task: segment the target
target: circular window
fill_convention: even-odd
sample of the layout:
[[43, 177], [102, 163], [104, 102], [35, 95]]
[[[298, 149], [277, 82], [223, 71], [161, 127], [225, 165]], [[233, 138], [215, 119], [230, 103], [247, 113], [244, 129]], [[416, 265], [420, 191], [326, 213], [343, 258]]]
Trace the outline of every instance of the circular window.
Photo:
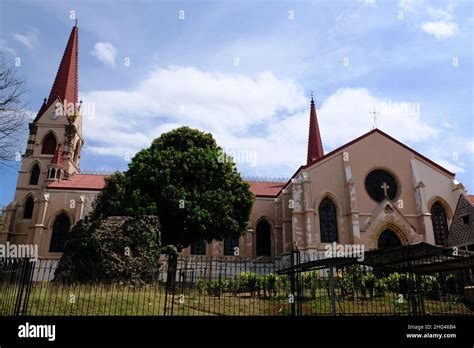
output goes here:
[[398, 188], [397, 183], [395, 179], [391, 174], [384, 170], [374, 170], [367, 175], [365, 182], [365, 186], [368, 193], [371, 198], [378, 202], [383, 201], [386, 197], [392, 200], [397, 196]]

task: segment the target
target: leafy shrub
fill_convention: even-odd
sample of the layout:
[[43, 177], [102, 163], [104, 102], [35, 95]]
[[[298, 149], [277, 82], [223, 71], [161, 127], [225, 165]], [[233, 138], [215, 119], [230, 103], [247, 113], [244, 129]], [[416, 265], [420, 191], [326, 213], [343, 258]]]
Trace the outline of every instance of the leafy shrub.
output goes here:
[[265, 276], [264, 275], [265, 285], [265, 289], [268, 293], [269, 296], [276, 296], [277, 292], [277, 277], [275, 274], [271, 273], [270, 273]]
[[276, 288], [282, 293], [283, 293], [285, 297], [289, 293], [290, 289], [289, 277], [286, 275], [277, 275], [276, 278]]
[[197, 282], [196, 284], [196, 288], [198, 289], [199, 294], [202, 294], [207, 288], [207, 283], [205, 279], [206, 278], [200, 277]]
[[433, 276], [428, 275], [422, 277], [422, 289], [427, 298], [435, 300], [439, 300], [440, 296], [440, 285], [437, 278]]
[[353, 277], [350, 271], [338, 279], [338, 284], [341, 290], [342, 296], [351, 295], [353, 296], [354, 292], [353, 281]]
[[444, 283], [444, 288], [445, 292], [449, 294], [454, 295], [458, 293], [458, 284], [456, 276], [453, 274], [449, 274], [445, 279], [443, 283]]
[[395, 272], [384, 278], [387, 285], [388, 290], [406, 296], [408, 292], [408, 275], [409, 274], [405, 273], [400, 274]]
[[304, 287], [310, 291], [311, 298], [315, 300], [317, 292], [318, 287], [319, 277], [317, 271], [313, 271], [311, 272], [306, 272], [303, 276], [303, 281]]
[[252, 296], [255, 295], [256, 291], [260, 288], [258, 283], [262, 281], [258, 281], [258, 276], [252, 272], [243, 272], [239, 275], [234, 276], [232, 282], [235, 292], [250, 292]]
[[155, 282], [159, 273], [158, 259], [160, 255], [160, 237], [159, 222], [157, 216], [138, 216], [136, 217], [110, 217], [106, 219], [89, 222], [81, 220], [70, 230], [68, 240], [65, 244], [65, 249], [55, 276], [55, 281], [84, 282], [102, 281], [109, 282], [123, 282], [137, 284]]
[[376, 279], [374, 287], [375, 295], [376, 296], [384, 296], [387, 286], [385, 279], [381, 278], [377, 279]]
[[220, 280], [213, 280], [207, 283], [207, 291], [208, 295], [213, 296], [220, 296], [222, 292], [224, 289], [224, 285], [222, 281]]
[[361, 279], [362, 291], [364, 298], [367, 291], [369, 293], [369, 297], [372, 298], [373, 296], [376, 279], [373, 273], [368, 273], [363, 275]]

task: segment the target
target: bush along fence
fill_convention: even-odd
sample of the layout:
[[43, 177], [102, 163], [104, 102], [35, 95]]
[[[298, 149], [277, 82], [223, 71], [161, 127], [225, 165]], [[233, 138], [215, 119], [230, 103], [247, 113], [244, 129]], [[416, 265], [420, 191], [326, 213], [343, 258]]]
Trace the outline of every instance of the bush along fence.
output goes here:
[[[239, 316], [322, 315], [473, 315], [473, 307], [469, 299], [470, 291], [474, 291], [471, 281], [472, 260], [469, 256], [457, 264], [449, 259], [451, 267], [445, 267], [445, 260], [439, 256], [431, 257], [430, 261], [412, 265], [408, 268], [394, 266], [388, 255], [373, 257], [367, 254], [368, 264], [361, 264], [349, 258], [331, 258], [301, 263], [299, 251], [294, 251], [279, 259], [260, 259], [188, 257], [161, 257], [154, 274], [145, 281], [138, 280], [117, 282], [96, 280], [80, 281], [67, 276], [67, 270], [56, 260], [40, 260], [35, 263], [28, 260], [0, 260], [0, 315], [131, 315], [192, 316], [222, 315]], [[375, 266], [374, 259], [381, 263], [392, 267]], [[422, 273], [418, 271], [419, 267], [429, 268], [429, 264], [433, 266]], [[87, 270], [91, 265], [74, 265]], [[407, 256], [403, 250], [401, 258]]]

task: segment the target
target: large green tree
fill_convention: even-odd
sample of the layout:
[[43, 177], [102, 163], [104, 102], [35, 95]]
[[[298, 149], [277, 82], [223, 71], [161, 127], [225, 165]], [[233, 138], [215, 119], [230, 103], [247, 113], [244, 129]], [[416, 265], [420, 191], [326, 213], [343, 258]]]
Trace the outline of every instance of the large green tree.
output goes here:
[[116, 215], [138, 216], [147, 214], [159, 216], [162, 245], [174, 245], [180, 250], [197, 241], [238, 237], [245, 233], [254, 199], [248, 183], [243, 180], [231, 158], [226, 156], [210, 134], [186, 127], [181, 127], [162, 135], [153, 141], [151, 147], [143, 150], [136, 154], [129, 165], [129, 169], [124, 173], [117, 173], [107, 180], [106, 185], [96, 201], [92, 219], [98, 219]]

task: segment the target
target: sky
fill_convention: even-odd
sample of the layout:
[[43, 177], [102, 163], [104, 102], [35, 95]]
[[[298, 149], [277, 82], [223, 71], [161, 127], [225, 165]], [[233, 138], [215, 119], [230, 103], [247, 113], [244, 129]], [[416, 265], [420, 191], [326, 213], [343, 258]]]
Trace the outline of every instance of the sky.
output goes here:
[[[375, 110], [377, 127], [456, 174], [456, 178], [472, 193], [474, 189], [474, 143], [473, 42], [474, 8], [472, 1], [389, 0], [275, 1], [151, 1], [36, 1], [0, 0], [0, 49], [6, 60], [13, 63], [19, 58], [18, 74], [25, 78], [28, 91], [24, 98], [30, 113], [35, 115], [50, 90], [75, 18], [79, 28], [79, 92], [84, 104], [84, 127], [85, 145], [82, 152], [81, 167], [83, 172], [109, 172], [126, 169], [131, 157], [162, 133], [185, 124], [212, 133], [221, 147], [234, 158], [244, 177], [289, 178], [306, 159], [310, 97], [313, 90], [324, 149], [326, 153], [373, 129]], [[0, 207], [13, 199], [19, 162], [11, 168], [0, 170]], [[17, 152], [25, 151], [26, 133], [24, 139], [19, 139]]]

